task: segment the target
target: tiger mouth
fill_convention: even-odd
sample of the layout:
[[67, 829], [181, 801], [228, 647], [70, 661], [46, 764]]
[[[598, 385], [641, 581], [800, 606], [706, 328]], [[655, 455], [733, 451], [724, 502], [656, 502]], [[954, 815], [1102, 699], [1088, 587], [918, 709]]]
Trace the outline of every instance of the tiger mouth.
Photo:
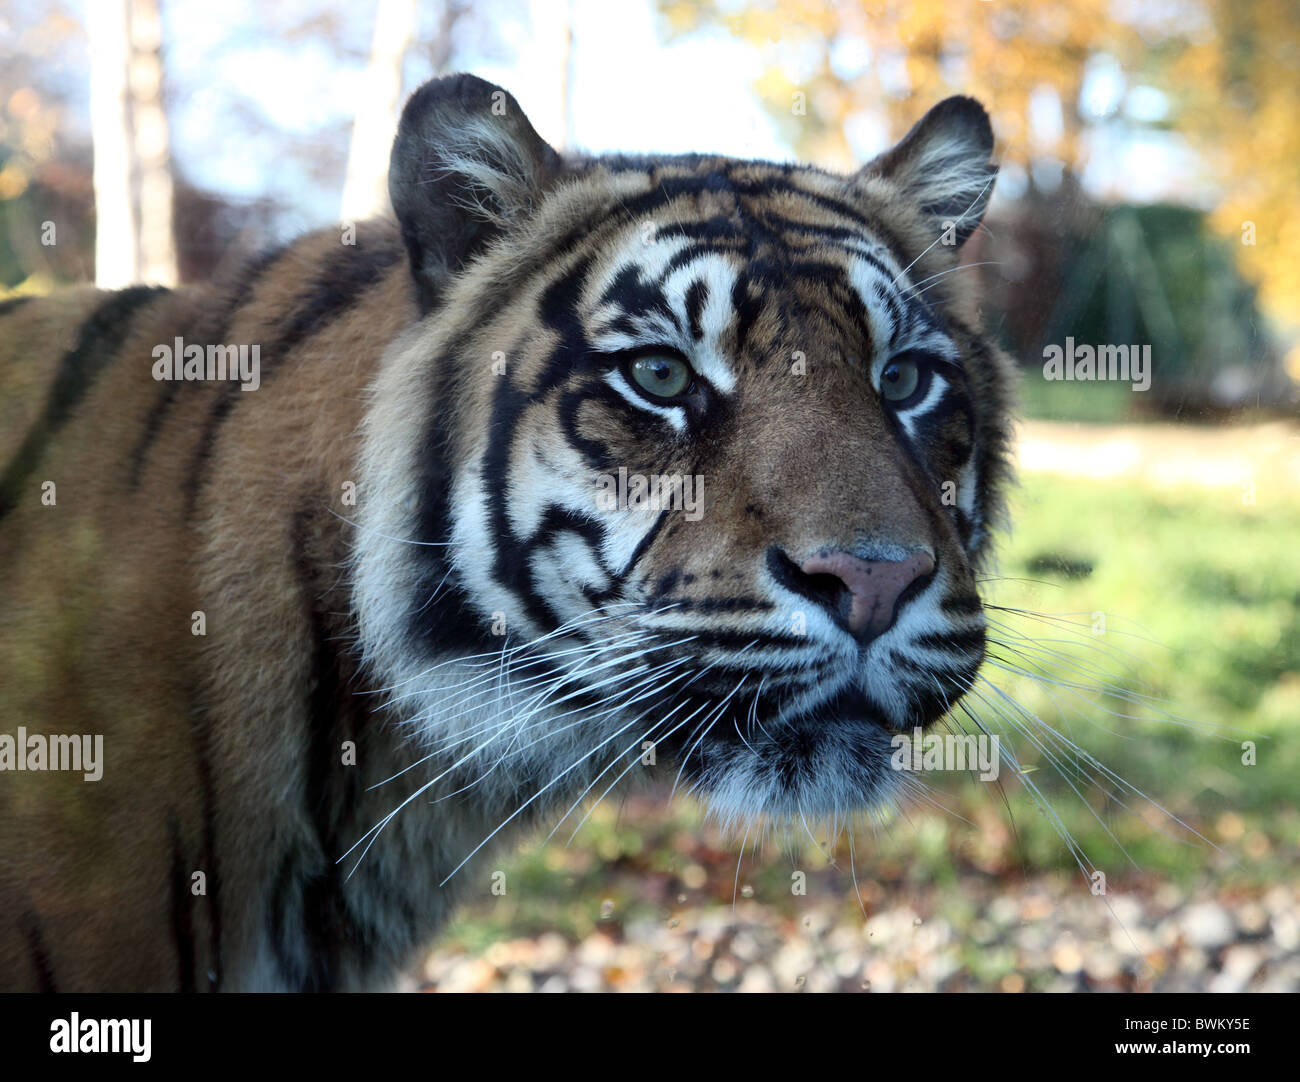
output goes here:
[[745, 704], [725, 712], [702, 733], [681, 731], [656, 744], [677, 767], [677, 778], [724, 816], [741, 815], [837, 814], [850, 808], [875, 808], [892, 800], [899, 780], [889, 761], [896, 735], [915, 729], [927, 730], [947, 713], [948, 701], [915, 705], [906, 719], [893, 719], [853, 682], [817, 702], [792, 711], [758, 711]]
[[[858, 686], [850, 685], [821, 702], [806, 708], [789, 720], [794, 724], [809, 723], [834, 724], [838, 722], [870, 722], [890, 733], [897, 731], [879, 707]], [[934, 719], [925, 719], [924, 726], [930, 724]]]
[[892, 723], [882, 708], [855, 684], [850, 684], [828, 697], [794, 711], [784, 711], [771, 704], [768, 709], [756, 708], [746, 701], [722, 712], [699, 738], [681, 733], [661, 742], [685, 760], [706, 747], [752, 750], [759, 745], [787, 745], [794, 751], [818, 734], [837, 731], [841, 734], [872, 732], [890, 736], [916, 728], [928, 729], [943, 713], [930, 711], [910, 719], [901, 727]]
[[[776, 711], [751, 715], [742, 707], [734, 712], [741, 724], [740, 730], [749, 740], [766, 735], [778, 740], [783, 735], [822, 728], [869, 725], [890, 735], [917, 727], [928, 728], [941, 716], [930, 712], [909, 719], [907, 724], [900, 727], [894, 724], [882, 708], [855, 684], [850, 684], [828, 697], [794, 711]], [[739, 738], [735, 725], [717, 725], [715, 730], [718, 737]]]
[[666, 756], [677, 765], [677, 780], [698, 796], [725, 822], [751, 822], [753, 816], [774, 817], [836, 815], [858, 808], [873, 809], [891, 801], [900, 781], [888, 758], [895, 731], [883, 712], [858, 688], [851, 686], [793, 714], [763, 718], [738, 709], [702, 734], [671, 738]]

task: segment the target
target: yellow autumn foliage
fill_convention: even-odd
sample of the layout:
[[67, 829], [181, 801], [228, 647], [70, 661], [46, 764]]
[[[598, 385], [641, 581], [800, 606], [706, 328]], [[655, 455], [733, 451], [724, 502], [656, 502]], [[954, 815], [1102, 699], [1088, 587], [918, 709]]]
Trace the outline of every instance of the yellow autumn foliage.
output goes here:
[[[1183, 135], [1204, 164], [1205, 178], [1193, 178], [1216, 194], [1212, 225], [1237, 243], [1242, 271], [1259, 285], [1265, 310], [1289, 323], [1300, 322], [1300, 215], [1293, 210], [1300, 187], [1300, 5], [1293, 0], [1187, 0], [1157, 6], [1104, 0], [850, 0], [834, 4], [809, 0], [661, 0], [660, 8], [672, 30], [685, 33], [704, 24], [719, 26], [764, 52], [770, 64], [758, 87], [801, 154], [845, 169], [855, 162], [847, 131], [863, 112], [884, 120], [890, 138], [896, 138], [934, 102], [952, 93], [971, 93], [990, 107], [1002, 159], [1025, 167], [1048, 159], [1077, 174], [1088, 164], [1090, 118], [1078, 106], [1090, 63], [1108, 59], [1122, 71], [1126, 86], [1149, 85], [1164, 90], [1170, 105], [1168, 124]], [[1059, 103], [1059, 131], [1044, 135], [1029, 122], [1035, 99], [1053, 100]]]

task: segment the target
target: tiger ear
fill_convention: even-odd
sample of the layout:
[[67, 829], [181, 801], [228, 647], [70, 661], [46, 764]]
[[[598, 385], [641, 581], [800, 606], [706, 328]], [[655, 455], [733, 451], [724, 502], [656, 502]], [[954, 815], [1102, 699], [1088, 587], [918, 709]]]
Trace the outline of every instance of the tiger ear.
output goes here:
[[408, 253], [423, 313], [431, 309], [447, 279], [511, 223], [530, 214], [540, 194], [559, 171], [560, 157], [536, 132], [511, 94], [496, 85], [471, 75], [463, 74], [433, 80], [420, 87], [405, 104], [390, 158], [389, 193]]
[[980, 224], [991, 196], [998, 167], [990, 162], [995, 139], [988, 116], [980, 102], [965, 96], [952, 96], [933, 106], [894, 147], [862, 168], [860, 177], [876, 176], [890, 182], [934, 221], [936, 234], [950, 233], [959, 248]]

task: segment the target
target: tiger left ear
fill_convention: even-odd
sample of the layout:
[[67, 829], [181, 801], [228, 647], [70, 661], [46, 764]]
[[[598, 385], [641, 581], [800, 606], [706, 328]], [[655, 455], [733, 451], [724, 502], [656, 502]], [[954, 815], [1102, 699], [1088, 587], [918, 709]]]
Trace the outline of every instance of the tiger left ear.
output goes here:
[[538, 135], [513, 96], [498, 86], [471, 75], [463, 74], [432, 80], [416, 90], [404, 107], [389, 163], [389, 193], [408, 253], [422, 312], [427, 313], [450, 278], [508, 226], [531, 213], [544, 189], [559, 174], [560, 156]]
[[937, 237], [951, 230], [959, 248], [980, 224], [992, 193], [998, 167], [990, 162], [995, 140], [988, 116], [981, 103], [969, 97], [953, 96], [933, 106], [897, 145], [862, 168], [859, 177], [880, 177], [898, 188], [903, 196], [916, 204], [933, 220]]

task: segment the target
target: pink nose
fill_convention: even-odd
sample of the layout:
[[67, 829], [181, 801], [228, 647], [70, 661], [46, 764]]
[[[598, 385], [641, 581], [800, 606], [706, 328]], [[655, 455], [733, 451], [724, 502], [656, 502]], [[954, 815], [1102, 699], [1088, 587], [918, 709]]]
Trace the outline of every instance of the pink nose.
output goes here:
[[843, 551], [834, 551], [815, 556], [803, 563], [799, 569], [806, 575], [827, 575], [839, 579], [847, 591], [847, 615], [843, 617], [848, 629], [861, 640], [868, 640], [882, 634], [892, 623], [899, 598], [911, 584], [934, 570], [934, 559], [927, 553], [917, 553], [898, 561], [864, 560]]

